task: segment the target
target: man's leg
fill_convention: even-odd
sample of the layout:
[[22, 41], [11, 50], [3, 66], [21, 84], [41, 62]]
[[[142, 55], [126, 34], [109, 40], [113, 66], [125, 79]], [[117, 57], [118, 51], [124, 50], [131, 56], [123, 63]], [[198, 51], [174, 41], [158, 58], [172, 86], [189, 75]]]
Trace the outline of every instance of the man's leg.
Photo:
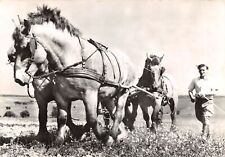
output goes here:
[[197, 119], [202, 123], [203, 123], [203, 111], [201, 107], [200, 108], [200, 104], [196, 104], [195, 107], [195, 114]]
[[206, 139], [210, 138], [210, 116], [203, 116], [203, 127], [202, 134], [203, 138], [207, 138]]
[[199, 103], [198, 100], [195, 105], [195, 110], [196, 118], [201, 122], [203, 126], [202, 127], [202, 132], [201, 136], [204, 138], [207, 133], [206, 133], [208, 126], [206, 124], [206, 119], [204, 115], [203, 108], [200, 106], [202, 105], [200, 101]]

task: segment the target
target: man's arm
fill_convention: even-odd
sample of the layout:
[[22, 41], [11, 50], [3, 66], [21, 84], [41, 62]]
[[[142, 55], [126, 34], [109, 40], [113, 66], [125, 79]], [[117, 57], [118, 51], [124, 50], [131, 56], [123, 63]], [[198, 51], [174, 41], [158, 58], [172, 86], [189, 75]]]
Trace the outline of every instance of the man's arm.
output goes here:
[[193, 91], [189, 90], [188, 93], [189, 97], [190, 97], [192, 103], [193, 101], [193, 104], [196, 100], [195, 95], [194, 97]]
[[196, 99], [193, 92], [195, 88], [195, 80], [193, 79], [190, 84], [188, 88], [188, 94], [191, 100], [192, 103], [193, 101], [193, 104], [196, 100]]

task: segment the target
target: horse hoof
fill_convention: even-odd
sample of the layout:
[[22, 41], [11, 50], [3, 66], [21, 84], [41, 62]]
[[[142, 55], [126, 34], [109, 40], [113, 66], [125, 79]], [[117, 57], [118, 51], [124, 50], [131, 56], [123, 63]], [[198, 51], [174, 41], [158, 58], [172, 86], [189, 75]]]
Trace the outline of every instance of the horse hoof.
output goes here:
[[155, 134], [156, 134], [156, 129], [154, 128], [150, 128], [150, 131]]
[[133, 131], [135, 130], [134, 126], [130, 126], [129, 125], [128, 130]]
[[124, 132], [120, 134], [117, 136], [117, 141], [120, 142], [121, 142], [128, 137], [128, 133], [126, 132]]
[[109, 136], [107, 141], [106, 144], [107, 146], [111, 146], [113, 144], [114, 140], [111, 136]]
[[72, 134], [73, 138], [77, 139], [77, 140], [82, 138], [82, 137], [84, 134], [83, 126], [75, 126], [77, 127], [73, 127], [72, 130], [70, 127], [70, 130]]
[[63, 144], [64, 143], [64, 139], [61, 137], [57, 137], [55, 140], [54, 144], [57, 146], [59, 146]]
[[49, 132], [40, 133], [40, 131], [35, 138], [35, 140], [36, 140], [40, 142], [47, 143], [47, 144], [50, 143], [51, 140]]
[[177, 130], [178, 129], [174, 126], [173, 125], [170, 129], [171, 132], [176, 132]]
[[80, 138], [80, 139], [78, 140], [83, 141], [89, 137], [91, 137], [91, 136], [90, 132], [85, 132]]

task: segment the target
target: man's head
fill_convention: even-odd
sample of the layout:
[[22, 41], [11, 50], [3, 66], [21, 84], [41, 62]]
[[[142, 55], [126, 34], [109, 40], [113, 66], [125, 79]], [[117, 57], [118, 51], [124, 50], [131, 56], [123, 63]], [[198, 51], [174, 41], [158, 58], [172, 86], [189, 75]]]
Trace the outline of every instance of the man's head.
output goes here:
[[198, 65], [197, 67], [199, 71], [200, 77], [203, 78], [207, 75], [207, 73], [208, 69], [209, 69], [207, 65], [203, 64]]

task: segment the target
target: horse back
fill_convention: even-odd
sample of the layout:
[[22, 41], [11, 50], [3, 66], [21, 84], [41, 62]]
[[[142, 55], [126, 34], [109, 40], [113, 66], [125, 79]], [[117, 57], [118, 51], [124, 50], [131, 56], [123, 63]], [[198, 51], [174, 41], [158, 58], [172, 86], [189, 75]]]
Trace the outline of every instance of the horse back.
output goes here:
[[86, 66], [91, 69], [95, 70], [98, 74], [102, 75], [105, 79], [127, 86], [134, 85], [136, 80], [136, 76], [135, 69], [129, 58], [125, 53], [118, 50], [114, 50], [110, 49], [105, 46], [99, 47], [90, 43], [86, 41], [83, 41], [85, 54], [85, 58], [87, 58], [91, 55], [92, 55], [86, 62]]
[[167, 96], [167, 97], [171, 98], [178, 99], [177, 88], [177, 86], [175, 80], [172, 76], [168, 74], [164, 74], [163, 77], [163, 84], [162, 82], [163, 89], [165, 92]]

